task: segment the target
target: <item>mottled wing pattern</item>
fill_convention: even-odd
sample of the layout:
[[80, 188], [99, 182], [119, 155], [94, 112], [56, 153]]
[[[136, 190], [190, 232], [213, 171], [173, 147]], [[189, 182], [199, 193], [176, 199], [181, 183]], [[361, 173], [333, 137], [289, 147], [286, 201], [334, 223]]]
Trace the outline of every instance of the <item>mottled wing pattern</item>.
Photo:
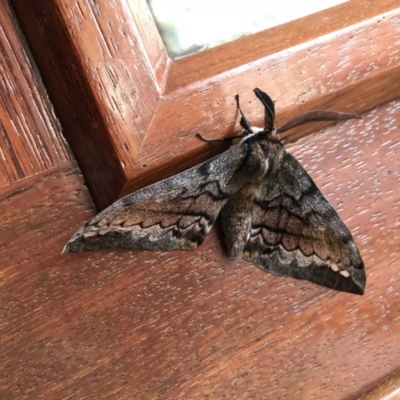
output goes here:
[[192, 250], [201, 244], [228, 198], [235, 189], [234, 175], [245, 162], [248, 146], [244, 144], [230, 149], [224, 153], [188, 170], [129, 195], [119, 200], [87, 222], [82, 228], [77, 231], [65, 246], [63, 253], [118, 247], [124, 248], [165, 251], [178, 249], [185, 250]]
[[320, 285], [339, 290], [360, 294], [364, 293], [365, 279], [365, 274], [362, 260], [351, 235], [349, 231], [333, 208], [323, 196], [307, 173], [295, 159], [296, 158], [285, 152], [276, 179], [272, 182], [266, 181], [260, 195], [253, 204], [251, 234], [243, 255], [244, 259], [251, 261], [264, 270], [280, 276], [289, 276], [299, 279], [306, 279]]

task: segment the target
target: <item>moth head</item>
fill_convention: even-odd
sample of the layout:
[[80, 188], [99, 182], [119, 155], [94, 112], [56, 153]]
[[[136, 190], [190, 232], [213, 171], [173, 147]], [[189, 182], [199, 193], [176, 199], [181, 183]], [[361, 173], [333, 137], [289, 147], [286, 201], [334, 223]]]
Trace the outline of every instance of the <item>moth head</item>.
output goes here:
[[241, 116], [240, 124], [245, 130], [237, 137], [242, 139], [238, 143], [242, 143], [252, 138], [265, 138], [269, 141], [280, 141], [279, 134], [278, 130], [274, 127], [275, 113], [275, 109], [274, 104], [272, 100], [268, 94], [257, 88], [255, 88], [254, 91], [257, 97], [261, 102], [264, 106], [265, 110], [264, 117], [265, 128], [260, 128], [251, 126], [250, 122], [247, 120], [242, 111], [239, 104], [239, 99], [237, 95], [236, 97], [237, 105], [242, 117]]

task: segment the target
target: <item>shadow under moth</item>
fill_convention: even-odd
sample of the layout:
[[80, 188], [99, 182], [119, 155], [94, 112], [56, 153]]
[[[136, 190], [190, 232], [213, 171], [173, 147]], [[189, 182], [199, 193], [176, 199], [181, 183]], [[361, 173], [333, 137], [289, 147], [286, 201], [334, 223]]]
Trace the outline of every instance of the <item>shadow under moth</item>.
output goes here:
[[117, 201], [90, 220], [72, 236], [65, 246], [63, 253], [110, 248], [122, 248], [160, 251], [181, 250], [193, 250], [203, 242], [216, 219], [220, 214], [228, 255], [252, 262], [265, 271], [276, 275], [304, 279], [329, 288], [363, 295], [366, 280], [363, 262], [349, 230], [306, 172], [293, 156], [286, 152], [278, 134], [299, 125], [313, 121], [342, 120], [360, 117], [354, 114], [324, 111], [311, 111], [294, 118], [279, 128], [274, 127], [275, 112], [273, 100], [257, 87], [254, 92], [265, 108], [265, 128], [252, 127], [243, 114], [236, 95], [237, 105], [241, 115], [240, 125], [243, 129], [242, 133], [219, 140], [232, 141], [235, 145], [223, 153], [190, 169], [126, 196]]

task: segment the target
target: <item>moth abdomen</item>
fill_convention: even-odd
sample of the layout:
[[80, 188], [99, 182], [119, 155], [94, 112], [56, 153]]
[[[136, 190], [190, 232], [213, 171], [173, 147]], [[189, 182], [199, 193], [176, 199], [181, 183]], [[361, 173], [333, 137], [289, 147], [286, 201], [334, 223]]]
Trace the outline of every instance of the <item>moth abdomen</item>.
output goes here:
[[250, 236], [250, 232], [252, 223], [252, 210], [254, 199], [257, 195], [259, 191], [259, 187], [257, 184], [247, 183], [239, 192], [230, 197], [221, 211], [221, 217], [222, 225], [225, 237], [225, 241], [228, 253], [230, 257], [237, 257], [241, 256], [248, 240]]

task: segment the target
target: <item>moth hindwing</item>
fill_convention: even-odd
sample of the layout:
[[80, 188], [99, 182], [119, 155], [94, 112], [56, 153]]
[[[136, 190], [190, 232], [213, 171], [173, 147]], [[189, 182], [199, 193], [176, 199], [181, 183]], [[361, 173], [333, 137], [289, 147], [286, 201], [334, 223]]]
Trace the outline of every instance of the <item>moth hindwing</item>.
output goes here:
[[294, 118], [279, 128], [274, 127], [275, 110], [273, 102], [267, 94], [257, 88], [253, 91], [265, 107], [265, 128], [254, 128], [244, 116], [237, 96], [237, 104], [242, 117], [240, 122], [244, 130], [238, 135], [221, 140], [240, 140], [237, 144], [222, 154], [179, 174], [133, 193], [119, 200], [90, 220], [72, 236], [65, 247], [63, 253], [118, 247], [122, 248], [165, 251], [174, 250], [192, 250], [202, 243], [216, 219], [220, 214], [229, 256], [242, 258], [252, 262], [265, 271], [278, 275], [308, 280], [317, 284], [338, 290], [359, 294], [363, 294], [366, 280], [362, 259], [349, 231], [338, 215], [321, 193], [307, 173], [295, 159], [285, 151], [278, 133], [304, 123], [321, 120], [343, 120], [359, 117], [354, 114], [323, 111], [312, 111]]

